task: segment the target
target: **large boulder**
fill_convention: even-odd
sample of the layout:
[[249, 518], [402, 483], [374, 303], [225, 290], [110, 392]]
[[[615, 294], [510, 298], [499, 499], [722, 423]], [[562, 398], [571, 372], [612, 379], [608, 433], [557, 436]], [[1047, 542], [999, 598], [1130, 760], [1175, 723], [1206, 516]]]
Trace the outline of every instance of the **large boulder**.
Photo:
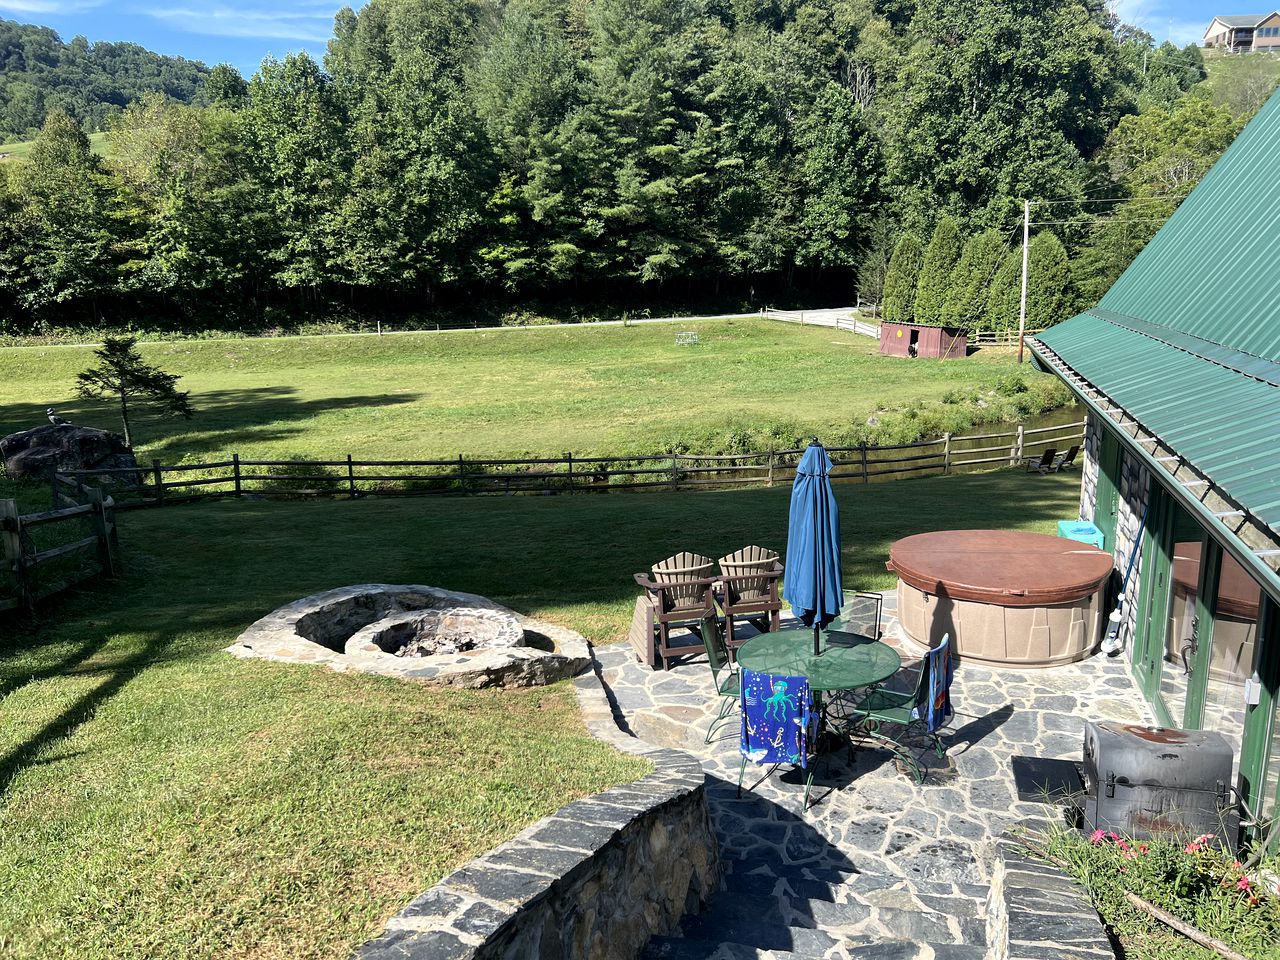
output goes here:
[[[49, 479], [54, 470], [77, 470], [119, 468], [133, 468], [137, 466], [134, 456], [120, 436], [100, 429], [70, 424], [42, 426], [12, 434], [0, 439], [0, 454], [7, 476], [16, 479]], [[115, 482], [138, 483], [140, 478], [129, 474], [118, 474], [111, 477]]]

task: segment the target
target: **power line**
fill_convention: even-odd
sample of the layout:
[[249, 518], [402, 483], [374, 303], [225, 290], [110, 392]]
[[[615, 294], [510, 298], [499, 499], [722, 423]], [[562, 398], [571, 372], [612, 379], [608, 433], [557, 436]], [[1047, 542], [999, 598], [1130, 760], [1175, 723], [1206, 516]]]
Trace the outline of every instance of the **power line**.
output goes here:
[[1094, 227], [1119, 223], [1133, 223], [1162, 222], [1168, 219], [1167, 217], [1150, 217], [1146, 218], [1111, 218], [1091, 221], [1071, 220], [1031, 221], [1032, 225], [1044, 226], [1049, 225], [1061, 225], [1072, 224], [1082, 226], [1090, 226]]
[[1037, 200], [1030, 201], [1031, 205], [1068, 204], [1101, 203], [1118, 201], [1133, 202], [1153, 202], [1159, 200], [1168, 200], [1184, 198], [1190, 194], [1159, 195], [1144, 197], [1120, 197], [1085, 199]]

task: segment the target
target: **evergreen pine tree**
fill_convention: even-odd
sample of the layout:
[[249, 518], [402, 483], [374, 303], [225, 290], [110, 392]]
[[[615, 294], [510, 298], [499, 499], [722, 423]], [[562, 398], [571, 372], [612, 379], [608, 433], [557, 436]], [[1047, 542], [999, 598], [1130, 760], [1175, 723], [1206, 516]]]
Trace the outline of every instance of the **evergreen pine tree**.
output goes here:
[[1022, 256], [1020, 243], [1005, 254], [996, 273], [987, 298], [982, 329], [997, 332], [1016, 329], [1019, 317]]
[[884, 283], [882, 306], [883, 319], [888, 322], [907, 323], [913, 321], [915, 296], [923, 253], [920, 243], [915, 234], [905, 233], [898, 240], [891, 255]]
[[951, 278], [961, 251], [958, 227], [955, 220], [949, 216], [944, 216], [938, 223], [925, 250], [915, 295], [914, 322], [921, 325], [940, 326], [945, 322], [943, 315], [951, 285]]
[[950, 291], [943, 310], [943, 322], [946, 326], [969, 330], [974, 329], [981, 324], [992, 282], [1007, 246], [1000, 231], [989, 229], [970, 237], [952, 274]]
[[1039, 330], [1057, 323], [1064, 318], [1067, 311], [1070, 276], [1067, 258], [1064, 247], [1056, 235], [1048, 231], [1043, 231], [1032, 237], [1029, 252], [1026, 325], [1028, 330]]

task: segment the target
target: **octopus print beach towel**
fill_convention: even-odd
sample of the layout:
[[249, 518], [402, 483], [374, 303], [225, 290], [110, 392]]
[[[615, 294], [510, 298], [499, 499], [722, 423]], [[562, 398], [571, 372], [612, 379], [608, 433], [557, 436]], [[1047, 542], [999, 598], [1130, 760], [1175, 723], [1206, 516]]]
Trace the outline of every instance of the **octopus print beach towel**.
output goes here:
[[756, 764], [791, 763], [806, 767], [807, 739], [811, 707], [811, 695], [807, 678], [765, 674], [743, 669], [741, 673], [741, 721], [740, 754]]

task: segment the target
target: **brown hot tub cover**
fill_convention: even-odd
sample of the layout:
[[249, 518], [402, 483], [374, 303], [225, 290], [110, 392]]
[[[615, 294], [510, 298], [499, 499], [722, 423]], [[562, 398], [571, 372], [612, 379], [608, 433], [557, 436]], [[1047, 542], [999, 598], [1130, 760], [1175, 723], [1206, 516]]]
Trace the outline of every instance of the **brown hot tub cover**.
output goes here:
[[1075, 602], [1097, 593], [1114, 566], [1110, 553], [1070, 539], [1031, 533], [996, 530], [936, 531], [904, 538], [891, 545], [889, 567], [904, 582], [924, 592], [960, 600], [1019, 607], [1035, 607]]

